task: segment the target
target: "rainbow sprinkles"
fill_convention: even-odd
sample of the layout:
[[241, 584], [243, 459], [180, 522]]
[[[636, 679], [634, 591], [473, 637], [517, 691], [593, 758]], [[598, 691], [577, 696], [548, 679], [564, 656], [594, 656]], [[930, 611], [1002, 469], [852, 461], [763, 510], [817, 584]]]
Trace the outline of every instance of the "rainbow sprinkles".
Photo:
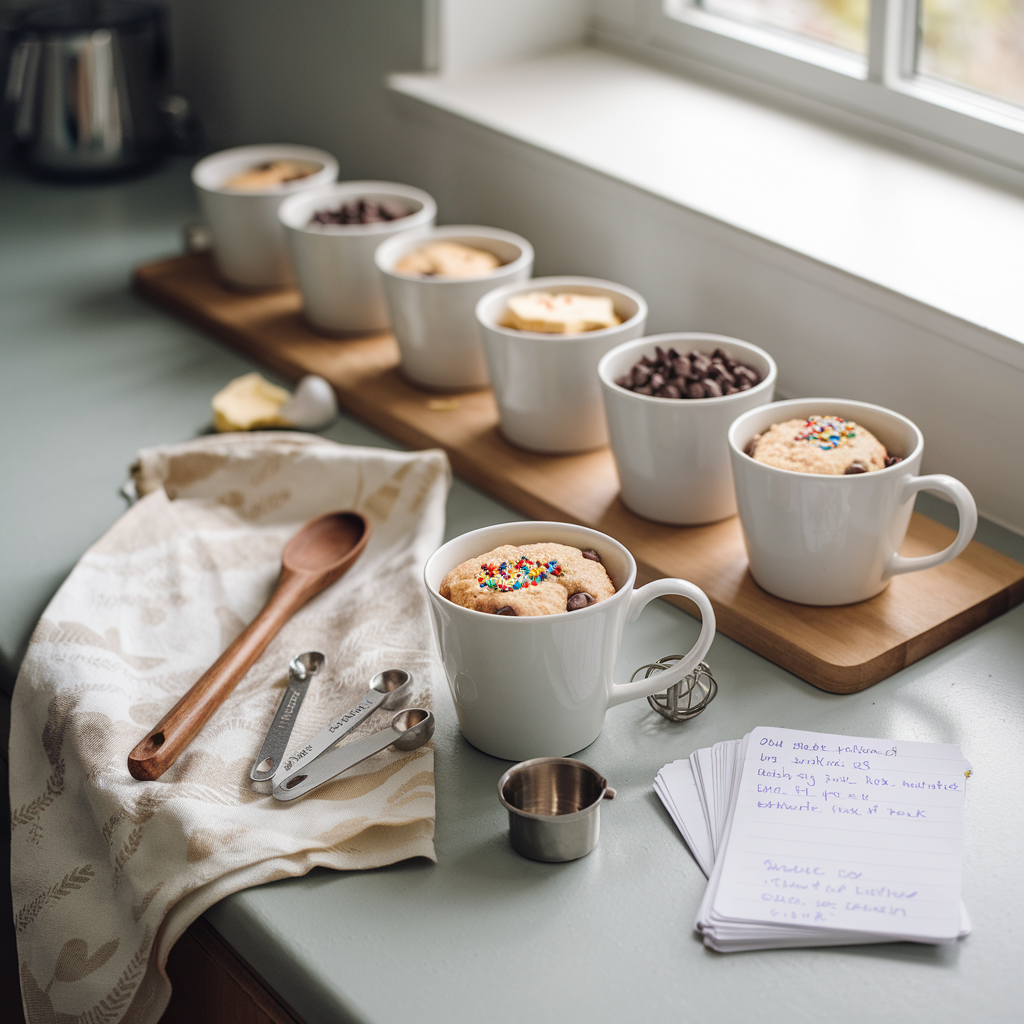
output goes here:
[[856, 424], [838, 417], [832, 417], [810, 416], [801, 431], [795, 436], [794, 441], [806, 441], [824, 450], [834, 449], [852, 440], [856, 435]]
[[490, 563], [481, 565], [477, 580], [481, 589], [502, 592], [509, 592], [521, 590], [537, 585], [550, 577], [557, 577], [561, 575], [562, 570], [557, 560], [553, 559], [547, 562], [535, 562], [528, 558], [522, 557], [512, 564], [504, 561], [497, 565]]

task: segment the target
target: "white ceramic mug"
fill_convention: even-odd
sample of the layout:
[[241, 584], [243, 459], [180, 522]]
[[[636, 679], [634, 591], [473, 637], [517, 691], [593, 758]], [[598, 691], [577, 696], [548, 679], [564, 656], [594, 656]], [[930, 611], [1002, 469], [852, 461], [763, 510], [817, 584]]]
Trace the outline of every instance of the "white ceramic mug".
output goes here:
[[[283, 225], [303, 300], [305, 318], [316, 331], [327, 335], [386, 330], [390, 324], [381, 277], [374, 262], [374, 254], [378, 246], [390, 236], [432, 224], [436, 216], [436, 203], [428, 193], [411, 186], [381, 181], [347, 181], [331, 184], [296, 196], [281, 205], [278, 215]], [[309, 223], [316, 211], [332, 209], [359, 198], [377, 201], [388, 200], [408, 208], [409, 215], [390, 222], [345, 225]]]
[[[406, 232], [380, 244], [375, 255], [376, 266], [382, 275], [393, 328], [401, 353], [403, 374], [413, 383], [431, 390], [470, 390], [487, 387], [490, 381], [480, 331], [474, 312], [476, 304], [483, 295], [500, 285], [528, 279], [532, 271], [534, 254], [531, 244], [519, 235], [493, 228], [465, 225], [427, 228]], [[394, 265], [407, 253], [435, 241], [455, 242], [495, 254], [502, 264], [484, 276], [469, 278], [426, 277], [395, 272]]]
[[[909, 419], [884, 408], [856, 401], [817, 398], [784, 401], [752, 410], [737, 418], [728, 435], [739, 510], [752, 576], [763, 589], [786, 600], [809, 605], [840, 605], [863, 601], [881, 592], [895, 575], [927, 569], [955, 558], [969, 544], [978, 523], [974, 499], [962, 482], [943, 474], [918, 476], [923, 450], [923, 434]], [[795, 472], [763, 464], [743, 453], [748, 443], [772, 424], [813, 415], [835, 415], [854, 422], [873, 433], [892, 456], [902, 456], [902, 461], [886, 469], [861, 474], [833, 476]], [[918, 490], [936, 491], [952, 500], [959, 513], [959, 530], [953, 543], [941, 551], [923, 557], [907, 558], [897, 554], [907, 530]]]
[[[213, 154], [199, 161], [192, 169], [192, 180], [198, 194], [203, 215], [212, 233], [214, 260], [219, 274], [227, 283], [243, 290], [257, 290], [288, 285], [294, 281], [283, 229], [278, 219], [278, 209], [281, 203], [296, 193], [334, 181], [338, 173], [338, 163], [329, 153], [311, 147], [292, 145], [256, 145], [232, 148]], [[299, 160], [318, 165], [320, 169], [309, 176], [259, 191], [239, 191], [225, 187], [225, 182], [234, 176], [261, 163], [281, 159]]]
[[[615, 539], [584, 527], [554, 522], [518, 522], [488, 527], [465, 534], [440, 547], [427, 561], [424, 572], [435, 633], [462, 732], [470, 744], [493, 756], [515, 761], [544, 756], [564, 756], [586, 747], [599, 736], [607, 708], [663, 690], [684, 678], [705, 657], [715, 635], [715, 616], [708, 598], [697, 586], [680, 579], [660, 579], [634, 591], [636, 564], [628, 550]], [[542, 616], [501, 616], [464, 608], [440, 596], [440, 583], [451, 569], [502, 544], [523, 545], [544, 541], [597, 550], [616, 589], [615, 595], [581, 610]], [[681, 595], [696, 603], [702, 618], [701, 635], [685, 657], [669, 670], [633, 683], [614, 683], [613, 674], [625, 625], [636, 620], [649, 601], [664, 595]]]
[[[678, 525], [710, 523], [735, 514], [737, 508], [727, 440], [728, 428], [740, 413], [772, 401], [777, 370], [770, 355], [754, 345], [725, 336], [699, 333], [666, 333], [623, 343], [604, 356], [597, 367], [603, 390], [611, 444], [617, 466], [623, 503], [639, 516], [659, 522]], [[640, 395], [614, 383], [645, 355], [654, 358], [656, 346], [666, 350], [674, 348], [682, 355], [695, 350], [710, 353], [716, 349], [759, 372], [760, 382], [747, 390], [716, 398], [676, 399]]]
[[[617, 344], [644, 334], [648, 305], [636, 291], [611, 282], [585, 277], [545, 277], [503, 286], [485, 295], [476, 306], [476, 316], [481, 326], [489, 371], [499, 412], [501, 433], [512, 443], [527, 450], [545, 453], [569, 453], [596, 449], [609, 443], [597, 367], [602, 356]], [[502, 325], [510, 296], [533, 291], [611, 296], [620, 325], [578, 334], [549, 334], [516, 330]]]

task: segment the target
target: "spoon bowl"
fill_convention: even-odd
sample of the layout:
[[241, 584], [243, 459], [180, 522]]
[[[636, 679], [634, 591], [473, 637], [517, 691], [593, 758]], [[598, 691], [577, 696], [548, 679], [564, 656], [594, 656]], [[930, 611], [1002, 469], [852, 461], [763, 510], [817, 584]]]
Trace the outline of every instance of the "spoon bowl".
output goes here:
[[435, 719], [431, 712], [421, 708], [410, 708], [398, 713], [392, 718], [391, 725], [392, 729], [402, 734], [400, 738], [394, 740], [392, 745], [399, 750], [411, 750], [423, 745], [433, 736], [435, 725]]
[[400, 705], [407, 695], [412, 683], [412, 675], [407, 671], [400, 669], [387, 669], [374, 676], [370, 684], [370, 689], [385, 696], [380, 706], [385, 709], [392, 709]]

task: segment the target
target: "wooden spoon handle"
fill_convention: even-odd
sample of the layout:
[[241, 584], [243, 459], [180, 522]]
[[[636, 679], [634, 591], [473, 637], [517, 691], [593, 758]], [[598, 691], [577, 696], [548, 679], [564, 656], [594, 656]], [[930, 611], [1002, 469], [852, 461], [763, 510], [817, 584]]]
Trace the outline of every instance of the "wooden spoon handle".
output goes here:
[[139, 780], [156, 780], [169, 768], [228, 696], [291, 616], [324, 586], [322, 580], [284, 569], [274, 592], [260, 613], [215, 662], [132, 751], [127, 760], [130, 775]]

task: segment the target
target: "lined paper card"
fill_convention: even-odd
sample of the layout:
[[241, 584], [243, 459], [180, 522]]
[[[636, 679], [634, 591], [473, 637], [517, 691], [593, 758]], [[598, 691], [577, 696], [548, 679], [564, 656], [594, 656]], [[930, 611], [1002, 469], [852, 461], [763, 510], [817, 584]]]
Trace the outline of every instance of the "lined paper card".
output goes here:
[[932, 942], [953, 941], [961, 931], [960, 905], [965, 785], [969, 768], [957, 746], [917, 742], [883, 741], [760, 726], [749, 735], [725, 845], [712, 880], [711, 918], [725, 923], [793, 926]]

